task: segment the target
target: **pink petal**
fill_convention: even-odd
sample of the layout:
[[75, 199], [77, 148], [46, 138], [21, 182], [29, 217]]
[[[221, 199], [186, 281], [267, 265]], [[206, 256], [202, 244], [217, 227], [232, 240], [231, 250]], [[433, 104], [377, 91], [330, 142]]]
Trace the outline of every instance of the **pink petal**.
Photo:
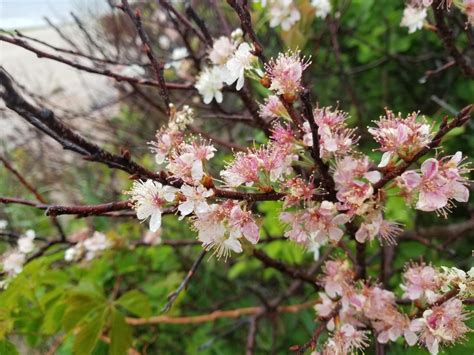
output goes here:
[[401, 177], [404, 183], [409, 190], [413, 189], [419, 186], [421, 181], [421, 177], [416, 172], [412, 171], [407, 171], [401, 175]]
[[433, 158], [429, 158], [431, 159], [427, 159], [423, 164], [422, 163], [421, 170], [423, 174], [426, 179], [431, 179], [437, 174], [438, 170], [439, 164], [437, 160]]

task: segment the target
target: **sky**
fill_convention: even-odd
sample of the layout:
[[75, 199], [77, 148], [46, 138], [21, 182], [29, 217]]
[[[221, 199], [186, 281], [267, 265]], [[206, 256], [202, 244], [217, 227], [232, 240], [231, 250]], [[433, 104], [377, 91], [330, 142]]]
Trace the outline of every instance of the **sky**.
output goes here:
[[72, 11], [81, 16], [91, 10], [96, 14], [100, 11], [104, 11], [108, 10], [108, 6], [106, 0], [0, 0], [0, 28], [5, 29], [22, 29], [34, 27], [39, 27], [47, 25], [43, 18], [47, 16], [55, 23], [64, 23], [71, 22], [71, 18], [69, 14]]

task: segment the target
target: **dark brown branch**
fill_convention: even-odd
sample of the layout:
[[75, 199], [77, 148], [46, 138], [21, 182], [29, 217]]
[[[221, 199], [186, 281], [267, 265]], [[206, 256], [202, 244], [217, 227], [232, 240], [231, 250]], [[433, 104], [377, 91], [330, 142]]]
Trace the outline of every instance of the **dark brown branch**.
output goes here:
[[30, 123], [60, 143], [64, 149], [70, 150], [83, 155], [85, 159], [103, 163], [111, 167], [120, 169], [129, 173], [150, 178], [157, 178], [157, 174], [150, 171], [132, 161], [127, 153], [120, 156], [108, 152], [74, 132], [55, 117], [54, 113], [48, 109], [35, 107], [26, 101], [14, 88], [12, 82], [4, 68], [0, 68], [0, 84], [3, 88], [0, 96], [5, 102], [6, 106], [16, 112]]
[[65, 206], [57, 205], [45, 206], [46, 211], [46, 215], [50, 216], [65, 215], [69, 215], [69, 214], [82, 216], [99, 215], [108, 212], [125, 210], [130, 209], [130, 201], [126, 200], [127, 201], [114, 202], [95, 205], [79, 205]]
[[93, 215], [102, 215], [108, 212], [126, 210], [131, 209], [130, 201], [126, 200], [126, 201], [115, 202], [93, 205], [72, 205], [68, 206], [64, 205], [50, 205], [33, 201], [16, 198], [4, 197], [0, 197], [0, 203], [7, 204], [19, 204], [33, 207], [44, 210], [46, 211], [46, 215], [50, 216], [67, 215], [77, 215], [83, 217]]

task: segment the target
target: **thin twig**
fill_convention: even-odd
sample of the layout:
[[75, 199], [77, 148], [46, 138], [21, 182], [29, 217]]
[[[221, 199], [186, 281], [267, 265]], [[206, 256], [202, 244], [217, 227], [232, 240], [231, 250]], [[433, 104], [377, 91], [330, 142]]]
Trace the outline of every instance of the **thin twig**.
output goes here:
[[184, 289], [187, 287], [197, 270], [207, 252], [206, 250], [202, 250], [185, 277], [177, 289], [168, 296], [168, 300], [164, 307], [161, 310], [162, 314], [168, 312], [171, 308], [176, 299], [182, 291]]

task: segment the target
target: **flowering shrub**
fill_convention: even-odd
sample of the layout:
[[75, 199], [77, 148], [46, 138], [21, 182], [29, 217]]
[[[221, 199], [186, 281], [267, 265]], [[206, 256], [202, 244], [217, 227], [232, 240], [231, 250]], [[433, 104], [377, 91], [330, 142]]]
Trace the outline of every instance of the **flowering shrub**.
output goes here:
[[[438, 122], [418, 111], [403, 115], [385, 108], [385, 113], [368, 127], [355, 127], [352, 115], [335, 101], [324, 107], [313, 98], [312, 86], [322, 91], [307, 73], [320, 62], [306, 50], [295, 48], [272, 53], [261, 44], [251, 18], [256, 14], [276, 33], [286, 34], [308, 20], [306, 12], [330, 30], [337, 60], [341, 66], [337, 32], [339, 12], [331, 1], [268, 1], [254, 2], [228, 1], [240, 26], [232, 31], [224, 14], [218, 13], [228, 34], [211, 36], [206, 24], [189, 4], [183, 16], [178, 6], [163, 0], [153, 14], [160, 25], [174, 24], [186, 47], [171, 48], [167, 37], [156, 39], [161, 49], [171, 50], [167, 63], [158, 56], [145, 29], [139, 4], [132, 6], [125, 0], [118, 7], [133, 25], [149, 65], [116, 66], [114, 71], [84, 66], [51, 54], [50, 59], [130, 84], [146, 101], [151, 99], [136, 86], [157, 87], [161, 99], [157, 110], [166, 121], [148, 144], [150, 155], [137, 164], [126, 149], [118, 156], [80, 136], [54, 116], [25, 101], [5, 71], [1, 73], [5, 104], [66, 148], [89, 159], [126, 172], [133, 182], [127, 182], [122, 201], [89, 205], [52, 205], [2, 157], [2, 162], [36, 198], [37, 202], [0, 196], [1, 203], [26, 205], [45, 210], [61, 238], [52, 240], [36, 238], [32, 229], [19, 236], [12, 231], [3, 233], [16, 239], [1, 258], [6, 309], [0, 313], [0, 340], [15, 329], [15, 313], [29, 274], [42, 294], [55, 291], [45, 302], [47, 324], [42, 326], [48, 336], [61, 331], [53, 322], [61, 320], [66, 336], [74, 338], [73, 353], [90, 353], [102, 342], [109, 344], [109, 353], [136, 353], [130, 326], [167, 323], [190, 324], [251, 314], [246, 353], [254, 353], [259, 321], [267, 316], [276, 317], [314, 307], [316, 320], [306, 340], [295, 339], [290, 349], [299, 354], [311, 349], [319, 354], [347, 354], [374, 348], [379, 355], [391, 346], [420, 347], [432, 354], [466, 339], [469, 333], [467, 304], [471, 303], [474, 290], [474, 268], [459, 269], [450, 262], [437, 265], [405, 258], [395, 267], [394, 255], [404, 250], [395, 246], [408, 238], [432, 247], [432, 241], [406, 226], [413, 218], [399, 220], [389, 213], [395, 200], [412, 216], [433, 213], [448, 224], [457, 206], [468, 203], [470, 163], [462, 151], [445, 152], [442, 140], [469, 122], [472, 104]], [[86, 268], [115, 254], [133, 258], [140, 247], [159, 248], [200, 245], [202, 250], [181, 282], [169, 282], [178, 288], [170, 294], [161, 312], [168, 312], [186, 287], [192, 288], [193, 278], [206, 255], [219, 269], [230, 263], [234, 272], [242, 259], [253, 258], [293, 279], [276, 299], [254, 285], [247, 288], [264, 300], [262, 306], [186, 317], [161, 315], [150, 318], [150, 303], [143, 291], [151, 292], [143, 270], [144, 287], [121, 283], [129, 271], [120, 271], [108, 293], [81, 279], [81, 270], [74, 273], [58, 272], [72, 294], [60, 295], [61, 282], [47, 281], [46, 269]], [[445, 12], [462, 10], [466, 27], [473, 25], [471, 2], [431, 1], [409, 1], [399, 24], [411, 33], [426, 27], [436, 30], [453, 59], [449, 66], [457, 66], [468, 77], [473, 77], [474, 68], [453, 43], [452, 33], [444, 21]], [[249, 115], [242, 119], [260, 132], [255, 134], [243, 129], [245, 147], [201, 130], [196, 125], [204, 109], [237, 121], [238, 114], [229, 114], [230, 101], [240, 99]], [[103, 232], [90, 228], [66, 234], [57, 216], [65, 215], [137, 218], [129, 230]], [[162, 234], [167, 233], [164, 215], [173, 215], [179, 230], [194, 234], [195, 238], [163, 240]], [[311, 301], [283, 307], [282, 302], [294, 295], [304, 282], [313, 288], [303, 297]], [[1, 35], [0, 39], [44, 56], [46, 55], [15, 35]], [[472, 217], [464, 228], [449, 223], [443, 231], [453, 239], [473, 228]], [[139, 220], [148, 230], [138, 242], [125, 236], [134, 228], [139, 229]], [[168, 259], [156, 260], [169, 275], [176, 260], [169, 254]], [[284, 260], [284, 250], [298, 252], [299, 260]], [[283, 250], [281, 255], [264, 248], [274, 242]], [[192, 98], [171, 93], [175, 90], [198, 93]], [[435, 15], [436, 25], [426, 23], [430, 10]], [[185, 27], [201, 45], [190, 43]], [[8, 230], [8, 223], [0, 223], [0, 229]], [[212, 299], [212, 287], [204, 291]], [[132, 270], [142, 261], [134, 259]], [[165, 74], [186, 82], [172, 81]], [[145, 139], [136, 143], [145, 149]], [[341, 68], [342, 80], [349, 79]], [[223, 149], [232, 152], [223, 158]]]

